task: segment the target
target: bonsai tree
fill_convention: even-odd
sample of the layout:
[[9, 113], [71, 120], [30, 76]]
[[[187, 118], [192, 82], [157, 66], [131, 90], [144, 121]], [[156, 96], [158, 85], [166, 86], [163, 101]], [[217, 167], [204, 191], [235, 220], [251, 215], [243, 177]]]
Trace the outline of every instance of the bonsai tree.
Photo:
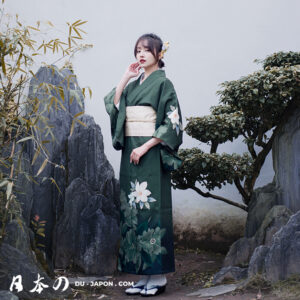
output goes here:
[[[37, 21], [35, 26], [27, 26], [22, 24], [17, 14], [14, 18], [4, 13], [4, 8], [0, 8], [1, 19], [0, 23], [1, 28], [0, 39], [0, 154], [1, 169], [0, 174], [0, 219], [1, 223], [0, 240], [1, 243], [7, 221], [15, 218], [19, 220], [21, 213], [20, 203], [16, 200], [16, 182], [18, 175], [22, 173], [27, 179], [33, 181], [43, 170], [48, 163], [54, 163], [50, 161], [45, 144], [51, 142], [50, 140], [40, 140], [37, 134], [46, 130], [52, 137], [52, 142], [55, 138], [48, 121], [39, 110], [41, 99], [31, 99], [23, 93], [34, 73], [33, 69], [37, 55], [45, 55], [49, 50], [60, 57], [56, 62], [64, 58], [68, 59], [63, 67], [67, 67], [71, 64], [70, 60], [77, 51], [90, 47], [92, 45], [79, 44], [75, 42], [82, 39], [81, 33], [85, 32], [79, 27], [88, 21], [79, 20], [73, 23], [67, 23], [66, 42], [52, 37], [47, 41], [40, 43], [36, 41], [44, 38], [45, 31], [40, 29], [41, 22]], [[45, 95], [46, 99], [42, 99], [48, 109], [58, 110], [63, 108], [66, 112], [64, 105], [64, 89], [43, 82], [38, 88]], [[21, 166], [22, 155], [25, 143], [29, 138], [33, 141], [35, 152], [32, 163], [33, 165], [39, 155], [44, 156], [44, 161], [36, 174], [32, 176], [24, 171]], [[76, 121], [84, 125], [77, 117], [84, 112], [81, 112], [72, 117], [71, 135]], [[39, 128], [37, 120], [43, 120], [43, 129]], [[44, 66], [55, 70], [53, 65], [44, 62]], [[49, 179], [49, 183], [53, 183], [58, 188], [54, 178], [43, 178]], [[45, 24], [53, 29], [54, 25], [48, 20]], [[70, 82], [76, 75], [71, 74], [66, 80]], [[78, 102], [79, 96], [74, 89], [74, 97]], [[17, 151], [17, 143], [22, 146], [20, 151]], [[83, 96], [86, 88], [82, 88]], [[89, 91], [91, 96], [91, 91], [88, 86]], [[64, 167], [54, 164], [58, 167]], [[26, 114], [22, 113], [26, 110]]]
[[[267, 156], [272, 148], [274, 138], [287, 121], [295, 109], [300, 106], [300, 52], [279, 52], [271, 55], [262, 60], [255, 60], [255, 62], [262, 63], [263, 69], [234, 81], [227, 81], [221, 84], [221, 90], [217, 91], [219, 98], [219, 105], [210, 107], [211, 114], [207, 116], [187, 118], [188, 122], [184, 129], [186, 133], [201, 142], [210, 145], [210, 153], [205, 152], [199, 148], [180, 149], [179, 154], [183, 161], [182, 167], [172, 172], [172, 184], [174, 188], [185, 189], [193, 189], [202, 196], [217, 199], [247, 211], [256, 181]], [[241, 136], [249, 151], [240, 155], [236, 153], [217, 153], [218, 145], [233, 140]], [[220, 188], [228, 183], [234, 183], [242, 197], [243, 203], [239, 203], [210, 192], [216, 188]], [[209, 191], [205, 192], [195, 185], [198, 183]]]

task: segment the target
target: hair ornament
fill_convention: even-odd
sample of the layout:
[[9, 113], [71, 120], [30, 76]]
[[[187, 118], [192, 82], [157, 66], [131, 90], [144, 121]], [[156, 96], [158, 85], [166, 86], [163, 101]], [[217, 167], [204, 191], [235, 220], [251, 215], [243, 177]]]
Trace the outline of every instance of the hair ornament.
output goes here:
[[164, 56], [164, 53], [168, 50], [169, 46], [169, 42], [167, 41], [168, 42], [164, 42], [163, 45], [161, 53], [161, 60]]

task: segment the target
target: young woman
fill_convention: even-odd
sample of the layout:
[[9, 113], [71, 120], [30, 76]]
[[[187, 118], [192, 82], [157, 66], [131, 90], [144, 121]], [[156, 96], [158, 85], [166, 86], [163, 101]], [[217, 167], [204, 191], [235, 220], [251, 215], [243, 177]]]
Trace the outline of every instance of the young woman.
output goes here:
[[[126, 290], [126, 294], [139, 294], [143, 296], [156, 295], [164, 291], [168, 280], [163, 274], [175, 271], [174, 256], [171, 187], [171, 177], [170, 172], [180, 166], [181, 162], [177, 155], [178, 148], [182, 143], [183, 130], [181, 112], [176, 93], [172, 82], [165, 76], [165, 71], [161, 69], [164, 65], [162, 59], [165, 51], [162, 40], [156, 34], [144, 34], [137, 40], [134, 50], [134, 54], [137, 61], [129, 66], [117, 87], [113, 88], [104, 98], [106, 110], [110, 117], [112, 139], [114, 148], [122, 151], [120, 170], [120, 228], [121, 236], [118, 260], [118, 271], [142, 275], [139, 281]], [[138, 76], [141, 68], [145, 71], [135, 80], [126, 85], [130, 79]]]

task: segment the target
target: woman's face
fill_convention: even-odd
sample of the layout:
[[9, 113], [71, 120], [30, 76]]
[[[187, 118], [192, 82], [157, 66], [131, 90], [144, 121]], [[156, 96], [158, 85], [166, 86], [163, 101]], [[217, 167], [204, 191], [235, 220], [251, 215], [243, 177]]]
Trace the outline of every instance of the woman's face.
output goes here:
[[136, 58], [138, 62], [139, 62], [141, 67], [146, 68], [150, 67], [156, 64], [157, 64], [156, 58], [152, 54], [147, 46], [147, 40], [143, 40], [145, 41], [140, 41], [137, 46], [137, 51]]

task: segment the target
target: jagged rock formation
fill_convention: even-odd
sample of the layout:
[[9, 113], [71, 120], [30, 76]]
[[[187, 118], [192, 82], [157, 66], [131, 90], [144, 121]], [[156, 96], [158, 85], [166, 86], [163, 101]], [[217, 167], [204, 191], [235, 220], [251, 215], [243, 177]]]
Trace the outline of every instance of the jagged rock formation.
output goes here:
[[[27, 228], [25, 222], [18, 223], [15, 219], [6, 226], [6, 235], [0, 248], [0, 273], [1, 271], [0, 283], [1, 289], [7, 289], [8, 291], [13, 281], [13, 275], [15, 279], [12, 292], [23, 299], [63, 299], [72, 292], [70, 286], [66, 291], [62, 292], [62, 288], [56, 291], [52, 288], [55, 284], [54, 276], [49, 270], [45, 271], [39, 260], [37, 258], [35, 253], [31, 250], [34, 246], [35, 242], [33, 234], [31, 230]], [[41, 292], [34, 291], [36, 284], [34, 283], [38, 280], [39, 276], [42, 277], [41, 282], [48, 286], [43, 288]], [[22, 285], [23, 290], [17, 291], [17, 284], [18, 282], [18, 286]], [[47, 274], [51, 273], [51, 277]], [[20, 278], [17, 277], [21, 274]]]
[[[100, 128], [94, 121], [92, 117], [84, 114], [78, 117], [81, 122], [86, 123], [86, 127], [76, 122], [72, 136], [70, 136], [72, 117], [76, 114], [84, 110], [83, 96], [76, 80], [72, 76], [68, 82], [67, 77], [74, 74], [67, 69], [60, 70], [53, 65], [55, 72], [46, 67], [41, 67], [36, 74], [36, 79], [32, 78], [29, 89], [29, 95], [31, 99], [38, 98], [40, 102], [39, 110], [52, 126], [52, 133], [57, 141], [44, 144], [48, 152], [49, 160], [55, 164], [48, 164], [36, 180], [38, 184], [29, 181], [23, 176], [19, 176], [18, 184], [26, 192], [17, 196], [22, 206], [22, 215], [26, 232], [20, 232], [16, 238], [14, 231], [8, 231], [7, 235], [10, 242], [4, 242], [0, 249], [0, 262], [0, 272], [6, 272], [6, 281], [0, 280], [0, 289], [8, 290], [8, 285], [17, 269], [32, 286], [34, 274], [36, 278], [38, 272], [50, 282], [54, 275], [53, 268], [75, 268], [89, 274], [104, 275], [110, 275], [115, 271], [117, 263], [117, 255], [119, 236], [119, 182], [115, 179], [114, 170], [105, 156], [102, 133]], [[23, 169], [32, 176], [36, 174], [44, 160], [45, 156], [39, 155], [35, 163], [31, 167], [31, 162], [35, 153], [32, 141], [28, 140], [25, 145], [22, 163]], [[46, 109], [49, 102], [48, 96], [39, 86], [43, 81], [56, 86], [62, 86], [64, 91], [64, 99], [53, 89], [50, 93], [59, 99], [66, 109]], [[46, 266], [39, 265], [31, 246], [34, 241], [45, 245], [45, 256]], [[46, 220], [45, 231], [45, 238], [35, 235], [31, 222], [37, 214], [40, 220]], [[38, 139], [42, 140], [51, 140], [48, 132], [44, 131]], [[49, 180], [43, 178], [54, 178], [60, 190]], [[16, 254], [11, 257], [15, 262], [6, 259], [9, 253]], [[38, 120], [38, 127], [44, 128], [43, 120]], [[64, 165], [64, 169], [55, 167], [55, 165]], [[26, 242], [20, 243], [22, 234]], [[14, 269], [18, 263], [24, 266]], [[22, 297], [28, 297], [24, 291]], [[8, 224], [7, 229], [14, 225]], [[28, 284], [26, 289], [28, 294]]]
[[[76, 80], [70, 80], [68, 89], [66, 78], [73, 73], [66, 69], [60, 71], [56, 68], [53, 76], [51, 69], [43, 67], [36, 74], [37, 80], [33, 77], [29, 94], [31, 98], [38, 97], [42, 102], [46, 95], [40, 92], [34, 88], [42, 82], [47, 82], [57, 86], [63, 82], [65, 110], [45, 112], [44, 116], [49, 118], [50, 124], [54, 124], [53, 133], [58, 142], [53, 144], [47, 144], [50, 155], [50, 160], [58, 164], [64, 165], [65, 169], [55, 168], [51, 165], [47, 166], [43, 171], [43, 176], [54, 177], [62, 193], [60, 195], [55, 186], [46, 182], [42, 183], [40, 178], [40, 185], [33, 185], [33, 203], [31, 211], [31, 216], [38, 214], [42, 220], [47, 220], [46, 231], [46, 246], [48, 256], [52, 258], [53, 264], [56, 268], [66, 268], [71, 265], [81, 268], [83, 272], [100, 275], [111, 274], [115, 268], [111, 261], [116, 259], [119, 217], [118, 212], [118, 182], [114, 176], [114, 171], [104, 153], [103, 139], [100, 127], [95, 123], [92, 117], [85, 115], [80, 115], [79, 120], [86, 124], [86, 127], [76, 122], [73, 134], [69, 136], [71, 126], [72, 116], [84, 110], [83, 96]], [[44, 158], [40, 157], [34, 165], [32, 171], [35, 175]], [[34, 154], [32, 147], [30, 147], [30, 157], [32, 158]], [[103, 241], [109, 231], [109, 240]], [[48, 139], [42, 136], [41, 140]], [[70, 100], [73, 96], [72, 104]]]
[[284, 127], [276, 137], [272, 148], [273, 162], [273, 166], [275, 173], [275, 180], [276, 186], [280, 187], [280, 204], [285, 205], [294, 212], [300, 210], [300, 134], [300, 108], [294, 112]]
[[248, 215], [245, 230], [245, 236], [233, 243], [224, 261], [224, 266], [214, 277], [214, 282], [221, 282], [226, 278], [239, 280], [247, 267], [248, 279], [258, 273], [263, 274], [266, 279], [272, 282], [286, 279], [291, 275], [300, 273], [300, 185], [300, 109], [297, 109], [276, 137], [272, 150], [273, 156], [273, 165], [275, 173], [273, 182], [255, 190], [249, 206]]

